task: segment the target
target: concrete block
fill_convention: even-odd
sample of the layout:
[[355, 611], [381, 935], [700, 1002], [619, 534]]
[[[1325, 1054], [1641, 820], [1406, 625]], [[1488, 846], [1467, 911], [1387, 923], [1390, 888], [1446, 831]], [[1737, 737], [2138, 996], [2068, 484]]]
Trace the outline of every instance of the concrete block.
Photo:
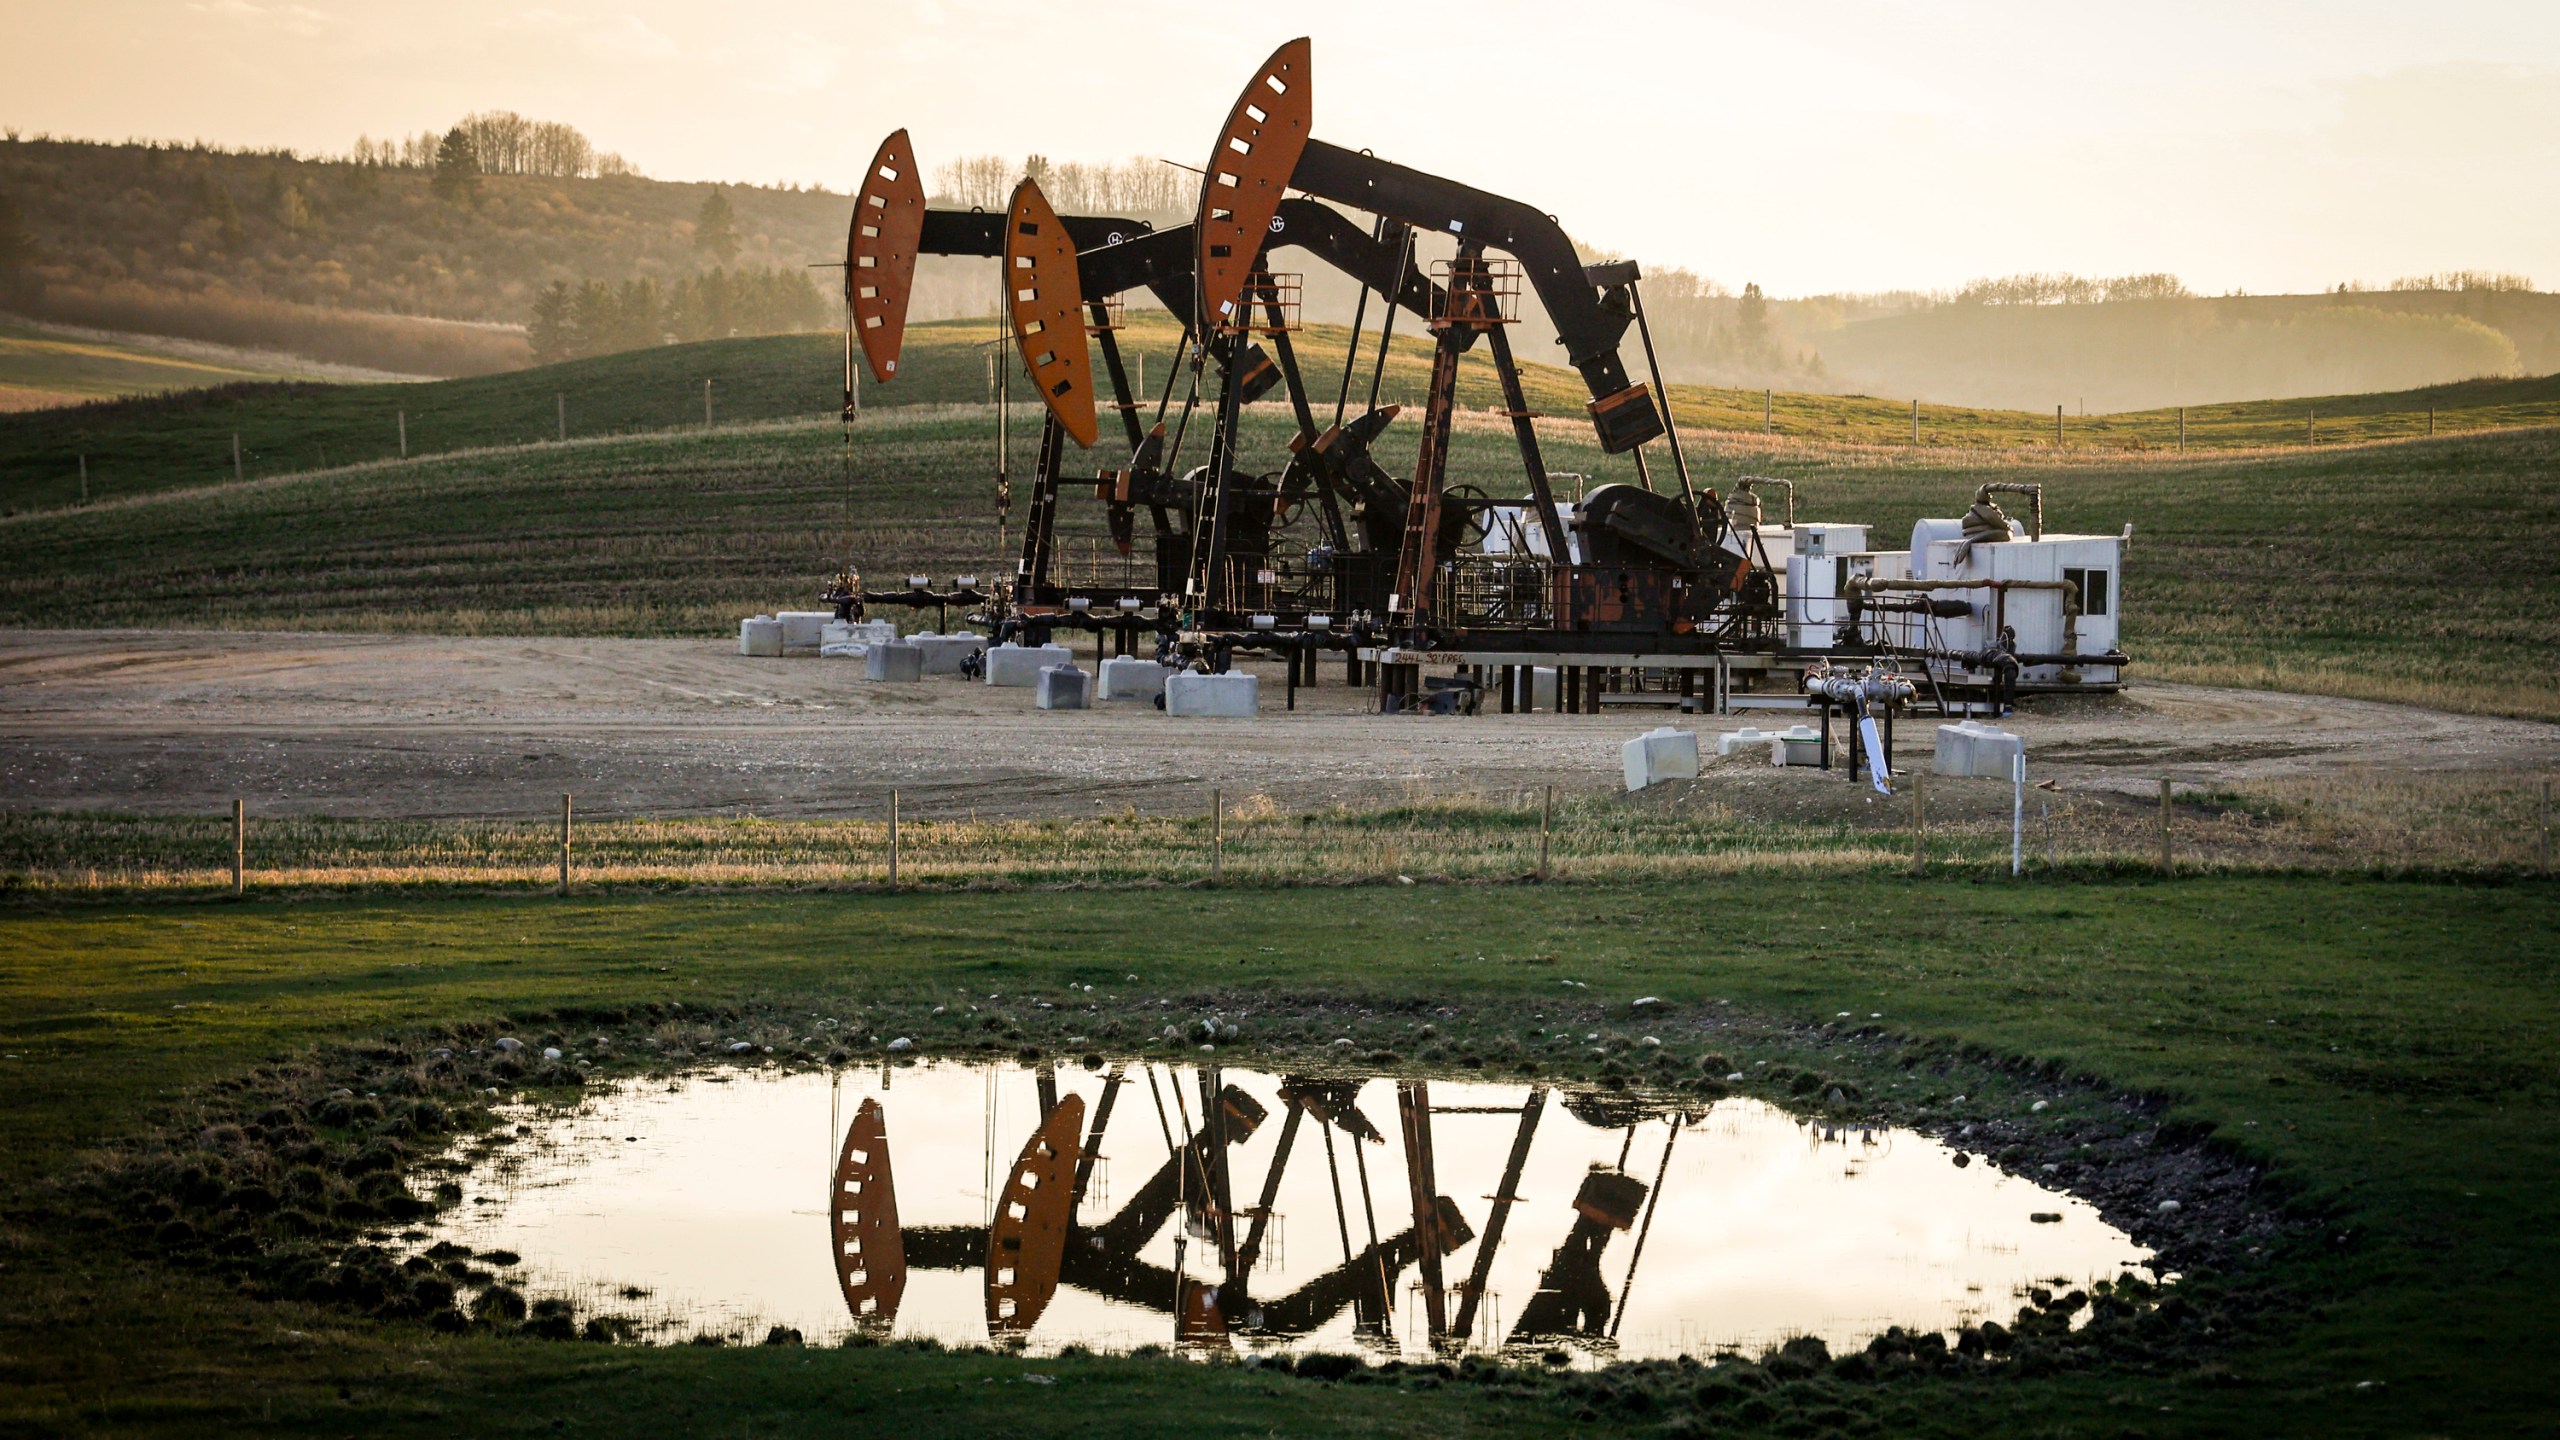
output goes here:
[[742, 620], [740, 630], [740, 653], [745, 656], [766, 657], [778, 657], [783, 653], [784, 627], [779, 620], [771, 616], [758, 616]]
[[1766, 750], [1778, 737], [1776, 732], [1765, 732], [1751, 726], [1746, 726], [1736, 731], [1719, 734], [1716, 744], [1716, 752], [1720, 759], [1743, 750]]
[[844, 641], [831, 641], [821, 644], [819, 652], [820, 658], [832, 658], [862, 660], [870, 647], [867, 643]]
[[1813, 725], [1795, 725], [1771, 737], [1771, 755], [1773, 766], [1820, 766], [1823, 758], [1823, 743], [1820, 731]]
[[1258, 715], [1258, 677], [1238, 671], [1212, 675], [1186, 671], [1169, 676], [1165, 682], [1166, 711], [1170, 716], [1186, 718], [1240, 718]]
[[893, 643], [867, 646], [864, 658], [866, 680], [889, 682], [913, 682], [923, 678], [924, 650], [912, 643]]
[[1039, 671], [1035, 687], [1035, 707], [1042, 710], [1081, 710], [1089, 708], [1093, 676], [1072, 665], [1048, 666]]
[[1129, 656], [1105, 659], [1100, 668], [1099, 697], [1104, 700], [1153, 700], [1163, 694], [1165, 680], [1175, 668], [1144, 657]]
[[848, 644], [864, 645], [891, 642], [898, 638], [894, 622], [883, 620], [851, 622], [829, 618], [821, 629], [820, 646]]
[[1636, 791], [1668, 779], [1696, 777], [1699, 771], [1700, 752], [1696, 733], [1665, 726], [1657, 728], [1626, 742], [1622, 747], [1622, 765], [1626, 790]]
[[927, 633], [911, 637], [909, 643], [915, 644], [923, 654], [923, 673], [927, 675], [955, 675], [960, 674], [963, 660], [970, 655], [984, 649], [986, 642], [980, 637], [966, 633], [944, 636]]
[[822, 644], [823, 628], [834, 619], [832, 611], [780, 611], [774, 616], [782, 624], [783, 644], [786, 651], [797, 650], [814, 651]]
[[992, 687], [1015, 688], [1035, 686], [1042, 670], [1055, 666], [1073, 666], [1073, 655], [1066, 647], [1057, 645], [1029, 646], [1002, 644], [986, 650], [985, 683]]
[[2016, 760], [2024, 754], [2023, 737], [1992, 725], [1970, 720], [1937, 728], [1933, 772], [1945, 776], [2011, 779]]

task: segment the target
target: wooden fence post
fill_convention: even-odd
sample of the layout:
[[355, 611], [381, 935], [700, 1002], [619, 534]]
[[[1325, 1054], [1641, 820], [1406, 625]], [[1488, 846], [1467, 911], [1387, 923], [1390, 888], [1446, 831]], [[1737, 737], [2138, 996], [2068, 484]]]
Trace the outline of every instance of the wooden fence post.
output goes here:
[[573, 819], [571, 792], [561, 792], [558, 868], [558, 894], [565, 898], [570, 892]]
[[1764, 389], [1764, 434], [1773, 433], [1773, 402], [1774, 390], [1770, 389]]
[[2057, 404], [2055, 414], [2055, 439], [2058, 446], [2064, 442], [2064, 406]]
[[237, 432], [232, 433], [232, 456], [235, 474], [235, 481], [244, 478], [244, 471], [240, 438]]
[[405, 409], [397, 411], [398, 441], [399, 457], [406, 460], [408, 454], [408, 447], [406, 438]]
[[83, 506], [89, 503], [89, 477], [85, 454], [79, 456], [79, 502]]
[[1212, 884], [1222, 883], [1223, 867], [1223, 811], [1221, 787], [1212, 787]]
[[1916, 398], [1912, 401], [1910, 418], [1911, 442], [1916, 446], [1920, 440], [1920, 401]]
[[2174, 872], [2174, 860], [2172, 834], [2172, 819], [2173, 807], [2171, 778], [2163, 776], [2159, 783], [2160, 807], [2160, 869], [2164, 876]]
[[703, 387], [704, 421], [706, 428], [711, 427], [713, 423], [713, 380], [706, 376]]
[[898, 790], [893, 788], [890, 794], [888, 832], [888, 883], [894, 889], [899, 883], [900, 859], [900, 799]]
[[2182, 406], [2178, 408], [2178, 429], [2177, 448], [2181, 453], [2186, 447], [2187, 432], [2186, 419], [2186, 407]]
[[245, 799], [235, 796], [232, 808], [233, 830], [232, 883], [235, 896], [245, 896]]

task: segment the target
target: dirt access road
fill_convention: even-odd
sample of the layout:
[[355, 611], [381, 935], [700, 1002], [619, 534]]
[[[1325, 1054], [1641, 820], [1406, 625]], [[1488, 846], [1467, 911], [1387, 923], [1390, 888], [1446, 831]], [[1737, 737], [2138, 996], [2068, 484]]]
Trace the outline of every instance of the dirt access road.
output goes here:
[[[740, 658], [731, 640], [522, 639], [241, 633], [0, 631], [0, 807], [216, 813], [238, 794], [263, 813], [428, 817], [544, 814], [568, 790], [587, 814], [812, 816], [874, 813], [895, 786], [909, 814], [938, 817], [1198, 810], [1211, 784], [1293, 808], [1453, 794], [1514, 795], [1553, 782], [1566, 791], [1616, 788], [1619, 743], [1668, 716], [1646, 708], [1598, 716], [1376, 717], [1334, 664], [1289, 714], [1277, 673], [1265, 669], [1259, 721], [1174, 722], [1146, 705], [1120, 703], [1085, 712], [1036, 712], [1027, 692], [940, 679], [912, 686], [866, 685], [856, 661]], [[2365, 767], [2516, 771], [2560, 765], [2560, 726], [2276, 693], [2140, 684], [2122, 698], [2053, 702], [2019, 717], [2036, 776], [2076, 788], [2145, 792], [2164, 773], [2193, 783]], [[1925, 765], [1931, 726], [1904, 725], [1898, 756]], [[1775, 723], [1766, 715], [1682, 720], [1704, 732]]]

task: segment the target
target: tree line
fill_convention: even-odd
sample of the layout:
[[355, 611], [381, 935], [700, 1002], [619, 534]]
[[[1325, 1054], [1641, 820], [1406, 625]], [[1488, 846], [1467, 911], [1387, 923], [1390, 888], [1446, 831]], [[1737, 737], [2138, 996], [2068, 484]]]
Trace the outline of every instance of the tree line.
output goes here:
[[1053, 207], [1063, 213], [1128, 215], [1134, 217], [1191, 213], [1198, 206], [1199, 174], [1142, 155], [1118, 162], [1054, 162], [1036, 153], [1019, 162], [995, 155], [966, 155], [935, 167], [933, 198], [940, 205], [998, 210], [1006, 207], [1020, 178], [1033, 178]]
[[424, 131], [404, 138], [376, 140], [360, 134], [348, 158], [357, 165], [413, 170], [440, 170], [466, 160], [472, 174], [570, 178], [637, 176], [640, 172], [618, 153], [599, 150], [575, 127], [557, 122], [533, 120], [511, 111], [495, 110], [468, 115], [444, 132]]
[[833, 312], [805, 269], [777, 268], [733, 272], [718, 268], [663, 285], [646, 276], [615, 283], [590, 279], [574, 285], [559, 280], [537, 293], [527, 332], [536, 362], [546, 363], [679, 342], [817, 328], [833, 320]]

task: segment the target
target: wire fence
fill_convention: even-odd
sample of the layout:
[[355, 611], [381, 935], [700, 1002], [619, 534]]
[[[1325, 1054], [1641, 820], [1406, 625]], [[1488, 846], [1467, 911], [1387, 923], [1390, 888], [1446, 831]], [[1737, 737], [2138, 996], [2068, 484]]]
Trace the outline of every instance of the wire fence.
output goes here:
[[378, 890], [555, 891], [1136, 888], [1201, 884], [1269, 888], [1381, 884], [1664, 881], [1756, 873], [1906, 873], [2030, 879], [2201, 872], [2510, 877], [2552, 872], [2552, 780], [2527, 774], [2349, 774], [2215, 786], [2142, 786], [2056, 788], [1994, 780], [1905, 777], [1891, 798], [1838, 778], [1737, 769], [1638, 793], [1559, 796], [1551, 788], [1442, 796], [1380, 806], [1286, 811], [1267, 794], [1204, 790], [1196, 813], [921, 819], [898, 813], [895, 792], [877, 814], [837, 819], [576, 816], [566, 795], [536, 813], [480, 819], [384, 819], [258, 814], [244, 801], [228, 816], [29, 812], [0, 815], [0, 894], [21, 898], [184, 897]]

